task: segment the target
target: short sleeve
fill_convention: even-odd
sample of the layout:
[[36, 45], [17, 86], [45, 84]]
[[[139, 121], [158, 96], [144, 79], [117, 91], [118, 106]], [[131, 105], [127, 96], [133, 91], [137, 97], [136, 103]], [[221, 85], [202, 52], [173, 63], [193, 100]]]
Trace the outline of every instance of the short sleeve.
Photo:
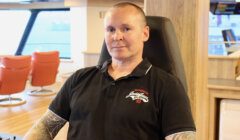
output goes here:
[[168, 79], [165, 83], [164, 89], [162, 90], [163, 94], [161, 101], [161, 113], [160, 118], [163, 135], [166, 136], [175, 133], [185, 131], [196, 131], [195, 126], [192, 115], [190, 106], [189, 99], [182, 85], [178, 79], [170, 75]]
[[75, 74], [74, 74], [68, 78], [68, 79], [64, 84], [60, 90], [57, 94], [57, 95], [52, 102], [49, 107], [49, 109], [55, 113], [56, 114], [68, 121], [69, 121], [69, 117], [71, 112], [70, 106], [71, 98], [72, 93], [71, 95], [72, 90], [71, 92], [71, 90], [74, 84], [74, 80]]

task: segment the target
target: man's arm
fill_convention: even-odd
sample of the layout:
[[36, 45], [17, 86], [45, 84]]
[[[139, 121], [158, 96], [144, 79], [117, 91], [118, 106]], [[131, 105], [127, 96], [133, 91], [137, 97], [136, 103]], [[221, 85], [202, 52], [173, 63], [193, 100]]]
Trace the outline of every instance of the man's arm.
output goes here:
[[195, 132], [193, 131], [184, 131], [186, 132], [181, 132], [172, 134], [164, 138], [167, 140], [195, 140], [196, 139]]
[[51, 110], [47, 110], [47, 111], [42, 117], [26, 134], [23, 139], [24, 140], [51, 140], [56, 136], [59, 131], [64, 125], [67, 121], [54, 113]]

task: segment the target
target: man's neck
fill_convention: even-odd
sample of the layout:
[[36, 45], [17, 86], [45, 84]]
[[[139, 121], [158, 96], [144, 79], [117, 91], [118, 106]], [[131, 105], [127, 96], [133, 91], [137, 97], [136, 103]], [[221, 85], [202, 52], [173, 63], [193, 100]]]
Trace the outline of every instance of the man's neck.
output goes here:
[[123, 77], [129, 75], [136, 67], [142, 60], [142, 58], [140, 59], [135, 60], [121, 61], [113, 59], [112, 58], [112, 63], [113, 64], [109, 65], [108, 70], [109, 76], [110, 74], [112, 78], [116, 80], [117, 79], [121, 77]]

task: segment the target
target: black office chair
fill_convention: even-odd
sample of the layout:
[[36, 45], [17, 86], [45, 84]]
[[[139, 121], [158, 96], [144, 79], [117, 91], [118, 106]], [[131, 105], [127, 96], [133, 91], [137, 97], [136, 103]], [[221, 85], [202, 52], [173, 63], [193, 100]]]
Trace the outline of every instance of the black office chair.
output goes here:
[[[172, 23], [168, 18], [164, 17], [151, 16], [147, 16], [147, 23], [150, 28], [150, 36], [148, 41], [144, 43], [143, 58], [145, 58], [146, 57], [152, 64], [160, 68], [169, 73], [178, 77], [182, 83], [186, 91], [187, 91], [187, 85], [185, 73], [181, 55], [175, 31]], [[111, 58], [107, 50], [105, 42], [104, 41], [103, 46], [100, 54], [100, 58], [98, 64], [101, 64], [106, 60]]]

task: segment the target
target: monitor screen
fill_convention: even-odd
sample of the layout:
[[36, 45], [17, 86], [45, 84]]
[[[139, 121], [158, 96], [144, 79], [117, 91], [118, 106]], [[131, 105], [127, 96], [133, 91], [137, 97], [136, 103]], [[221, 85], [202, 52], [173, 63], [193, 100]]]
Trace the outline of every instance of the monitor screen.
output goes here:
[[224, 15], [235, 14], [236, 3], [235, 2], [233, 3], [226, 2], [228, 3], [224, 2], [219, 2], [217, 5], [216, 9], [215, 10], [215, 14]]
[[240, 14], [240, 3], [237, 3], [235, 9], [235, 14]]
[[228, 47], [232, 47], [230, 46], [237, 44], [233, 42], [236, 42], [236, 37], [232, 29], [224, 29], [226, 30], [222, 30], [222, 35], [225, 42], [225, 46]]

